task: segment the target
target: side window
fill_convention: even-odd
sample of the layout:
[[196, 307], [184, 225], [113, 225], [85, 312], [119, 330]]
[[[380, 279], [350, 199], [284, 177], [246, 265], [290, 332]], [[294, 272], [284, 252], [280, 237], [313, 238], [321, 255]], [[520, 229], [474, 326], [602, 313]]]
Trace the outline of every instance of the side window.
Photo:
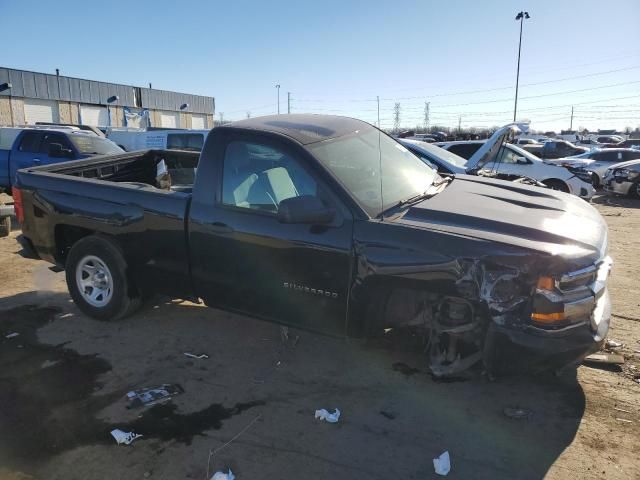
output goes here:
[[482, 143], [471, 143], [469, 144], [455, 144], [450, 146], [449, 151], [464, 158], [468, 160], [468, 159], [472, 157], [475, 152], [481, 147]]
[[505, 164], [513, 164], [517, 163], [516, 158], [517, 160], [518, 155], [514, 152], [506, 147], [502, 147], [498, 155], [496, 160], [496, 164], [504, 163]]
[[303, 169], [298, 160], [283, 152], [270, 146], [242, 141], [233, 141], [227, 146], [224, 159], [223, 170], [222, 200], [224, 204], [244, 208], [276, 213], [280, 202], [285, 199], [297, 196], [308, 195], [317, 195], [317, 182]]
[[50, 144], [55, 143], [61, 144], [63, 148], [70, 148], [69, 142], [67, 140], [65, 136], [57, 133], [45, 133], [40, 148], [40, 153], [46, 154], [48, 153]]
[[42, 132], [26, 132], [23, 137], [19, 146], [19, 151], [23, 152], [38, 153], [40, 150], [40, 146], [42, 138]]
[[204, 137], [202, 134], [167, 134], [167, 149], [172, 149], [196, 151], [201, 151], [203, 147]]

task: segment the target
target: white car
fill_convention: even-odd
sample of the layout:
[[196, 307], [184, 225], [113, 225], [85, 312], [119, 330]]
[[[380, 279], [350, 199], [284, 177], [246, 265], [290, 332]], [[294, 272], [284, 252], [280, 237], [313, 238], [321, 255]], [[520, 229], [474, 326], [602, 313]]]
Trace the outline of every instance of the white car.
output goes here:
[[474, 173], [480, 172], [527, 177], [543, 183], [549, 188], [573, 194], [587, 200], [591, 199], [595, 192], [591, 180], [590, 173], [577, 166], [568, 168], [559, 164], [551, 164], [522, 149], [515, 145], [504, 142], [494, 156], [481, 155], [486, 142], [491, 142], [492, 138], [487, 141], [459, 141], [438, 143], [434, 144], [450, 152], [469, 160], [458, 173]]
[[580, 167], [593, 173], [593, 182], [596, 187], [603, 185], [603, 181], [606, 171], [619, 163], [637, 159], [640, 159], [640, 150], [628, 148], [605, 148], [603, 149], [594, 149], [579, 155], [558, 159], [548, 160], [546, 162], [565, 166]]

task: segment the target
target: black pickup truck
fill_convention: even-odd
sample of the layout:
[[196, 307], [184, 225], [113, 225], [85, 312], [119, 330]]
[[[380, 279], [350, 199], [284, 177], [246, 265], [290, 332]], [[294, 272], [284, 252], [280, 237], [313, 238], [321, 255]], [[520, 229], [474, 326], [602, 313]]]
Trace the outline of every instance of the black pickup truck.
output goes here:
[[158, 293], [185, 298], [275, 322], [334, 335], [360, 337], [376, 335], [388, 329], [406, 329], [424, 336], [430, 368], [436, 376], [454, 374], [482, 361], [490, 373], [513, 366], [555, 369], [578, 362], [601, 345], [609, 327], [610, 307], [606, 284], [611, 262], [607, 255], [607, 227], [599, 213], [583, 200], [564, 193], [475, 176], [459, 175], [442, 177], [389, 136], [363, 121], [341, 117], [312, 115], [279, 115], [245, 120], [211, 130], [199, 158], [192, 152], [150, 150], [88, 159], [20, 170], [13, 196], [21, 225], [24, 250], [65, 269], [70, 294], [80, 310], [97, 319], [112, 320], [130, 314], [146, 295]]

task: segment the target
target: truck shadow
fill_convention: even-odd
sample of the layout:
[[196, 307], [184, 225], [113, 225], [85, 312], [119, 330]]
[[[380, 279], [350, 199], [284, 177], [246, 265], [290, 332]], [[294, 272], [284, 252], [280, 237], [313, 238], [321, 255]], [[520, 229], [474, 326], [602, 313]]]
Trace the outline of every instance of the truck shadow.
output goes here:
[[596, 196], [592, 199], [592, 203], [606, 206], [622, 208], [626, 208], [635, 209], [640, 208], [640, 199], [628, 197], [602, 194]]
[[[156, 299], [136, 315], [115, 323], [98, 322], [82, 315], [63, 293], [26, 292], [0, 300], [0, 405], [10, 415], [0, 415], [0, 431], [12, 433], [0, 442], [0, 463], [35, 471], [50, 459], [85, 444], [115, 449], [102, 413], [105, 408], [114, 422], [123, 425], [127, 412], [119, 407], [126, 389], [169, 381], [182, 384], [186, 391], [177, 403], [180, 412], [201, 412], [205, 398], [228, 405], [254, 401], [262, 418], [246, 441], [238, 442], [221, 460], [247, 478], [264, 478], [264, 462], [285, 478], [332, 478], [427, 478], [433, 475], [432, 459], [447, 451], [451, 454], [452, 478], [542, 478], [574, 439], [585, 410], [585, 396], [574, 371], [559, 377], [510, 376], [490, 382], [477, 371], [451, 382], [433, 381], [428, 372], [423, 354], [409, 342], [403, 345], [336, 339], [297, 330], [283, 340], [276, 325], [184, 302]], [[158, 449], [157, 442], [164, 442], [158, 455], [177, 468], [189, 462], [170, 458], [186, 454], [178, 445], [185, 431], [178, 428], [182, 435], [172, 439], [168, 432], [139, 432], [149, 437], [136, 442], [136, 449]], [[342, 409], [342, 417], [337, 425], [322, 425], [312, 420], [315, 408]], [[199, 464], [212, 444], [196, 438], [187, 453]], [[113, 477], [136, 474], [134, 466], [108, 465]], [[55, 438], [60, 412], [65, 412], [64, 435]], [[208, 353], [208, 360], [196, 360], [182, 356], [184, 352]], [[97, 453], [86, 461], [109, 463], [111, 456]], [[231, 438], [239, 424], [222, 430], [221, 437]], [[185, 478], [187, 471], [172, 471], [174, 478]], [[58, 370], [43, 377], [44, 366]], [[15, 331], [19, 335], [7, 340], [4, 336]], [[44, 448], [50, 441], [56, 448]]]

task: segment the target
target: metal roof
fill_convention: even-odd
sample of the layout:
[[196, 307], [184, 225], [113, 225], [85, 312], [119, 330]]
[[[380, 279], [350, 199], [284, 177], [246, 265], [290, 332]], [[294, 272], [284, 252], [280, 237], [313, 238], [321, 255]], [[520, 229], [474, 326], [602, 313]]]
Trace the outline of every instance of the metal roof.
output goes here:
[[277, 133], [289, 136], [300, 143], [305, 145], [332, 138], [343, 136], [356, 131], [374, 127], [363, 121], [347, 117], [315, 114], [282, 114], [251, 118], [230, 123], [217, 128], [237, 128], [258, 130]]
[[[120, 98], [112, 104], [122, 106], [211, 114], [215, 114], [215, 99], [211, 97], [138, 87], [76, 78], [0, 67], [0, 85], [4, 83], [11, 83], [11, 88], [0, 92], [0, 96], [7, 96], [57, 100], [100, 105], [107, 105], [107, 99], [113, 96]], [[136, 103], [136, 90], [140, 91], [140, 97]], [[183, 109], [179, 108], [185, 104], [189, 106]]]

